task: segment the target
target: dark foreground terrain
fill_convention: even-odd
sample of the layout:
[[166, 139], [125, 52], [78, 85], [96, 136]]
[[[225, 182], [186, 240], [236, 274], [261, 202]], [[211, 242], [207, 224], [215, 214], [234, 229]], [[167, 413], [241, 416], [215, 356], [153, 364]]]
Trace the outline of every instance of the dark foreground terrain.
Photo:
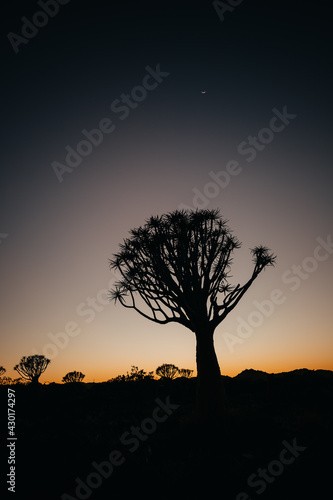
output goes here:
[[[16, 395], [15, 494], [8, 492], [8, 498], [29, 500], [118, 499], [148, 499], [212, 497], [229, 500], [248, 500], [271, 499], [296, 500], [306, 498], [325, 498], [332, 489], [333, 441], [332, 423], [333, 405], [333, 372], [301, 370], [273, 375], [247, 369], [235, 378], [224, 377], [229, 406], [229, 416], [223, 421], [198, 424], [195, 411], [195, 379], [176, 379], [168, 383], [154, 380], [89, 384], [52, 384], [35, 388], [30, 386], [12, 386]], [[6, 498], [9, 450], [7, 436], [7, 386], [1, 386], [1, 498]]]

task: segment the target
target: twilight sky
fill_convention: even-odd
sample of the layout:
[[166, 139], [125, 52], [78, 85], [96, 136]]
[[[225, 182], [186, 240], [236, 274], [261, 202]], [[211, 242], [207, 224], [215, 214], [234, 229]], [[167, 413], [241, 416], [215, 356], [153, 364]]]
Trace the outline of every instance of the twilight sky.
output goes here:
[[[86, 374], [85, 381], [102, 381], [129, 370], [132, 364], [149, 371], [166, 362], [195, 370], [195, 335], [178, 324], [157, 325], [124, 308], [109, 303], [105, 295], [115, 279], [107, 264], [130, 229], [142, 225], [148, 217], [181, 208], [219, 208], [243, 247], [235, 252], [232, 272], [235, 284], [244, 282], [253, 271], [249, 248], [264, 243], [277, 254], [277, 267], [266, 269], [215, 333], [215, 345], [222, 373], [233, 376], [248, 367], [273, 373], [301, 368], [333, 370], [332, 304], [333, 263], [331, 135], [332, 106], [331, 27], [325, 4], [316, 9], [312, 2], [303, 2], [300, 8], [287, 1], [242, 2], [226, 11], [209, 1], [153, 2], [58, 1], [58, 13], [41, 15], [43, 2], [24, 0], [7, 4], [3, 34], [3, 148], [0, 225], [1, 309], [1, 364], [7, 369], [6, 376], [18, 377], [13, 368], [23, 355], [44, 354], [52, 360], [40, 381], [59, 381], [68, 371], [79, 370]], [[34, 19], [37, 29], [28, 22]]]

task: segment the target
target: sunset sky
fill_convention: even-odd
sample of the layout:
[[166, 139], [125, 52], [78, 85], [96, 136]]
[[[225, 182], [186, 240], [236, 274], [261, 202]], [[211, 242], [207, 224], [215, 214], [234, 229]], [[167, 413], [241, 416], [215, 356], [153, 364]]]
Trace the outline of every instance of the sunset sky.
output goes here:
[[[107, 264], [130, 229], [142, 225], [147, 218], [182, 208], [219, 208], [243, 247], [234, 253], [233, 283], [243, 283], [253, 271], [250, 248], [263, 243], [277, 255], [277, 266], [264, 270], [239, 304], [215, 331], [215, 344], [222, 374], [233, 376], [250, 367], [272, 373], [297, 369], [333, 369], [332, 294], [333, 273], [332, 120], [331, 19], [324, 4], [317, 8], [308, 1], [297, 7], [286, 1], [244, 2], [223, 12], [210, 1], [172, 2], [145, 2], [65, 1], [51, 18], [36, 14], [44, 3], [27, 0], [6, 5], [3, 66], [6, 78], [3, 91], [2, 171], [0, 226], [1, 305], [1, 363], [13, 379], [19, 376], [13, 369], [22, 356], [38, 353], [52, 359], [40, 382], [59, 382], [68, 371], [83, 371], [86, 382], [106, 380], [130, 370], [132, 364], [151, 372], [164, 362], [195, 370], [195, 339], [193, 333], [178, 324], [159, 325], [107, 300], [106, 292], [116, 280]], [[25, 23], [33, 19], [42, 26], [36, 29]], [[14, 38], [10, 33], [31, 38]]]

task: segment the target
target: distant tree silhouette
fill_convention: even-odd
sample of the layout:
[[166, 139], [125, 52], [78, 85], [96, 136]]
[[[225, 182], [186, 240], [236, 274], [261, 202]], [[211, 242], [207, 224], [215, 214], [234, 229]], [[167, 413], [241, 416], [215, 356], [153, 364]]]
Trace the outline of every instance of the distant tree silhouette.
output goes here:
[[110, 292], [110, 298], [126, 308], [133, 309], [145, 318], [160, 324], [179, 323], [194, 332], [196, 340], [197, 382], [197, 402], [199, 411], [202, 417], [207, 418], [211, 413], [221, 414], [226, 408], [225, 397], [220, 370], [213, 342], [213, 335], [216, 328], [234, 308], [263, 269], [274, 264], [276, 258], [265, 246], [257, 246], [251, 250], [254, 266], [251, 276], [245, 284], [233, 286], [228, 282], [232, 252], [241, 246], [227, 226], [227, 220], [222, 219], [218, 210], [177, 211], [149, 218], [144, 226], [130, 231], [131, 236], [120, 245], [120, 252], [114, 255], [109, 267], [120, 271], [121, 278]]
[[174, 379], [177, 375], [179, 372], [179, 368], [172, 364], [164, 364], [156, 368], [156, 375], [160, 377], [162, 379]]
[[62, 382], [67, 383], [76, 383], [80, 382], [84, 379], [85, 375], [81, 372], [75, 371], [71, 372], [69, 372], [62, 378]]
[[2, 366], [0, 366], [0, 376], [2, 376], [6, 371], [6, 369]]
[[39, 378], [44, 371], [45, 371], [47, 367], [50, 362], [44, 355], [33, 355], [28, 357], [24, 356], [22, 357], [20, 363], [13, 368], [20, 374], [22, 378], [29, 381], [33, 384], [39, 384]]
[[179, 372], [180, 376], [183, 377], [187, 378], [191, 378], [193, 371], [194, 370], [188, 369], [180, 369]]

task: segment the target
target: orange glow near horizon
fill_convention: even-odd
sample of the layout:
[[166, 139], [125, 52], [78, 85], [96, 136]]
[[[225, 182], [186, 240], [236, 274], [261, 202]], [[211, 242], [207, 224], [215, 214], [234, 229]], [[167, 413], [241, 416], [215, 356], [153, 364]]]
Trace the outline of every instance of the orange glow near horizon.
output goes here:
[[[265, 363], [253, 364], [249, 367], [240, 366], [231, 368], [230, 370], [224, 371], [221, 367], [221, 374], [230, 377], [234, 377], [246, 369], [252, 369], [265, 372], [269, 374], [274, 374], [286, 372], [290, 372], [294, 370], [302, 369], [315, 370], [326, 370], [333, 371], [333, 363], [327, 360], [327, 363], [319, 364], [315, 363], [309, 364], [293, 364], [286, 363], [282, 365], [266, 365]], [[130, 366], [118, 371], [112, 371], [94, 370], [94, 376], [89, 369], [83, 381], [84, 383], [98, 383], [105, 382], [114, 377], [130, 372], [131, 366]], [[62, 378], [69, 371], [75, 371], [73, 370], [58, 371], [51, 371], [49, 366], [45, 373], [44, 372], [40, 378], [40, 383], [45, 384], [54, 382], [58, 384], [62, 384]], [[158, 378], [155, 374], [156, 367], [147, 367], [139, 366], [139, 369], [143, 368], [146, 372], [153, 371], [154, 373], [154, 377], [157, 381]], [[14, 372], [11, 376], [6, 372], [3, 376], [10, 376], [14, 379], [20, 376]], [[193, 367], [186, 367], [194, 370], [192, 376], [196, 378], [196, 369]]]
[[[100, 279], [100, 285], [95, 284], [92, 294], [90, 284], [86, 284], [84, 290], [74, 294], [61, 310], [60, 316], [36, 289], [36, 293], [43, 301], [42, 314], [32, 309], [31, 304], [27, 304], [21, 315], [10, 315], [10, 321], [15, 324], [16, 331], [25, 333], [6, 337], [3, 341], [3, 356], [0, 364], [6, 368], [5, 376], [18, 379], [18, 375], [12, 368], [22, 357], [37, 353], [49, 357], [52, 361], [39, 381], [61, 383], [63, 375], [71, 371], [80, 371], [85, 374], [84, 382], [101, 382], [130, 371], [132, 364], [147, 372], [154, 371], [160, 364], [169, 363], [196, 371], [195, 354], [195, 337], [193, 333], [178, 324], [158, 325], [119, 305], [111, 304], [104, 299], [106, 291], [114, 281]], [[315, 274], [300, 282], [297, 291], [283, 277], [294, 262], [299, 262], [299, 258], [289, 258], [287, 252], [280, 257], [288, 262], [263, 272], [239, 304], [217, 328], [214, 337], [215, 347], [222, 374], [233, 377], [247, 368], [273, 373], [285, 372], [303, 368], [333, 370], [333, 338], [331, 334], [330, 293], [331, 282], [328, 276], [332, 269], [330, 260], [321, 262]], [[39, 334], [33, 326], [27, 327], [27, 318], [33, 325], [39, 325]], [[278, 303], [272, 304], [272, 297], [280, 297]], [[305, 255], [311, 255], [312, 241]], [[44, 327], [53, 323], [52, 330]], [[91, 280], [96, 283], [95, 277], [91, 274]], [[244, 281], [241, 275], [238, 280]]]
[[[76, 171], [61, 186], [53, 177], [48, 191], [42, 191], [30, 202], [29, 211], [20, 211], [20, 228], [1, 244], [2, 286], [5, 291], [2, 298], [2, 354], [0, 364], [6, 368], [6, 377], [18, 378], [12, 368], [23, 357], [39, 352], [52, 360], [40, 381], [60, 381], [65, 374], [74, 370], [84, 372], [86, 382], [107, 380], [130, 370], [132, 365], [151, 372], [164, 362], [196, 371], [194, 334], [178, 324], [159, 325], [147, 320], [135, 312], [109, 302], [106, 294], [117, 279], [109, 269], [109, 261], [131, 229], [139, 227], [152, 215], [159, 215], [173, 211], [182, 203], [192, 206], [194, 187], [202, 192], [211, 180], [210, 171], [218, 172], [237, 154], [234, 145], [222, 153], [219, 143], [212, 144], [212, 157], [200, 148], [202, 131], [200, 126], [191, 132], [189, 143], [193, 148], [186, 154], [157, 157], [147, 142], [138, 143], [137, 127], [129, 125], [126, 138], [143, 148], [138, 158], [135, 148], [120, 148], [116, 173], [108, 171], [110, 150], [97, 150], [91, 165]], [[233, 376], [250, 367], [268, 372], [282, 372], [300, 368], [317, 369], [333, 369], [332, 307], [331, 303], [333, 276], [331, 234], [331, 218], [328, 208], [332, 194], [327, 191], [327, 201], [321, 189], [318, 203], [304, 204], [304, 193], [295, 189], [293, 175], [302, 163], [299, 155], [292, 148], [288, 151], [281, 149], [278, 162], [273, 145], [266, 151], [271, 155], [269, 163], [263, 153], [256, 161], [255, 168], [242, 163], [243, 171], [212, 199], [207, 199], [207, 209], [218, 208], [236, 237], [242, 242], [242, 247], [234, 252], [230, 280], [232, 285], [245, 283], [252, 274], [253, 264], [249, 249], [261, 244], [270, 248], [277, 256], [276, 266], [265, 269], [254, 282], [237, 306], [215, 330], [215, 347], [222, 374]], [[155, 116], [151, 110], [146, 116], [147, 129], [154, 138]], [[239, 137], [246, 137], [251, 124], [245, 121], [238, 130], [229, 131]], [[167, 137], [173, 132], [163, 121], [159, 132]], [[282, 137], [298, 137], [291, 124]], [[310, 196], [314, 184], [311, 175], [306, 186]], [[227, 342], [228, 335], [238, 337], [233, 345]], [[210, 113], [215, 116], [215, 103], [211, 102]], [[214, 117], [210, 125], [212, 133], [216, 125]], [[101, 177], [95, 176], [99, 168]]]
[[[164, 363], [171, 363], [181, 368], [187, 368], [193, 370], [193, 376], [196, 376], [195, 349], [194, 335], [180, 328], [176, 332], [160, 333], [155, 331], [143, 342], [145, 348], [151, 342], [151, 354], [137, 349], [140, 344], [140, 334], [131, 339], [134, 345], [132, 349], [127, 348], [128, 353], [119, 351], [117, 356], [112, 352], [110, 338], [108, 344], [108, 350], [102, 349], [99, 354], [95, 348], [95, 356], [87, 357], [86, 350], [75, 351], [76, 346], [69, 347], [53, 359], [40, 378], [40, 383], [62, 383], [63, 376], [70, 371], [80, 371], [85, 374], [84, 382], [104, 382], [114, 377], [130, 372], [132, 365], [149, 372], [155, 373], [157, 366]], [[304, 368], [311, 370], [333, 370], [332, 352], [328, 350], [324, 353], [315, 350], [305, 344], [300, 350], [297, 338], [294, 345], [290, 343], [288, 353], [278, 342], [274, 344], [270, 335], [258, 328], [249, 339], [242, 344], [236, 345], [233, 352], [229, 352], [223, 338], [223, 330], [215, 332], [215, 347], [222, 375], [234, 377], [244, 370], [249, 369], [259, 370], [268, 373], [276, 373], [287, 372]], [[9, 367], [15, 365], [3, 360], [2, 364], [7, 370], [4, 375], [13, 379], [18, 378], [19, 374]], [[295, 349], [299, 350], [298, 356], [295, 355]], [[78, 361], [73, 362], [74, 356]]]

